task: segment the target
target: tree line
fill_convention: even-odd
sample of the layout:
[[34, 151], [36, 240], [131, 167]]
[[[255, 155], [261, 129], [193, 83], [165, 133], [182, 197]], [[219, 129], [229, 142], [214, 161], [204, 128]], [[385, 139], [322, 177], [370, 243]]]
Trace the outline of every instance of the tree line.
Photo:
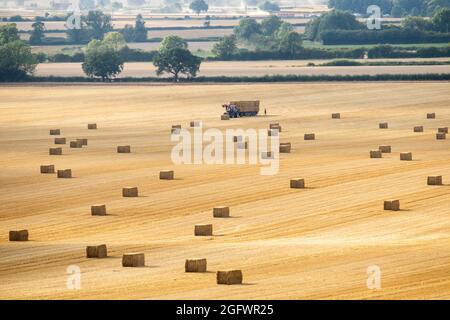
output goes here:
[[367, 8], [371, 5], [376, 5], [380, 7], [383, 14], [388, 14], [394, 17], [417, 16], [431, 16], [438, 10], [444, 8], [450, 8], [450, 0], [329, 0], [327, 5], [331, 8], [358, 13], [364, 15], [367, 13]]
[[263, 51], [272, 52], [279, 55], [288, 56], [296, 56], [302, 47], [302, 35], [296, 32], [293, 25], [284, 21], [275, 15], [271, 15], [260, 22], [252, 18], [247, 18], [240, 20], [239, 25], [234, 30], [233, 35], [223, 37], [218, 43], [214, 45], [213, 52], [219, 59], [229, 60], [245, 51], [237, 47], [239, 45], [259, 51]]
[[408, 17], [403, 20], [401, 26], [389, 25], [383, 26], [381, 30], [369, 30], [366, 25], [358, 21], [354, 15], [347, 11], [333, 10], [309, 22], [306, 27], [305, 33], [305, 37], [312, 41], [321, 41], [325, 44], [329, 45], [340, 44], [371, 44], [390, 43], [394, 44], [405, 43], [429, 43], [450, 42], [450, 36], [449, 30], [450, 22], [450, 9], [446, 8], [441, 8], [435, 12], [431, 19], [420, 17]]

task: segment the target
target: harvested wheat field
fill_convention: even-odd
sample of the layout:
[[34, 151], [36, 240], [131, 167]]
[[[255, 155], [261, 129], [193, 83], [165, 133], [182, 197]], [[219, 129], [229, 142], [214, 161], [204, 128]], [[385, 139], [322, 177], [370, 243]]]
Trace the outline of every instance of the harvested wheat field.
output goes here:
[[[253, 77], [269, 75], [293, 75], [316, 76], [322, 75], [337, 76], [352, 75], [350, 76], [363, 75], [404, 74], [446, 74], [450, 73], [450, 65], [383, 66], [342, 66], [330, 67], [320, 66], [310, 67], [305, 65], [309, 62], [323, 63], [328, 61], [307, 61], [303, 60], [287, 61], [276, 61], [266, 60], [264, 61], [212, 61], [202, 63], [199, 76], [213, 77], [218, 76], [248, 76]], [[74, 76], [81, 77], [85, 76], [80, 63], [42, 63], [37, 66], [36, 71], [36, 76], [57, 76], [70, 77]], [[156, 77], [156, 69], [152, 62], [132, 62], [130, 63], [125, 63], [123, 71], [118, 77]]]
[[[450, 299], [450, 160], [450, 140], [435, 140], [437, 130], [450, 124], [450, 100], [449, 83], [339, 83], [231, 85], [102, 85], [20, 86], [0, 87], [0, 204], [0, 299], [286, 299]], [[174, 165], [171, 160], [170, 127], [176, 123], [187, 129], [193, 120], [203, 120], [203, 128], [254, 128], [267, 130], [271, 122], [281, 124], [280, 142], [291, 142], [291, 153], [281, 153], [279, 174], [262, 177], [259, 165]], [[237, 100], [259, 99], [269, 115], [221, 121], [222, 103]], [[90, 145], [77, 149], [64, 146], [62, 156], [49, 156], [48, 151], [54, 142], [48, 130], [57, 127], [68, 141], [86, 137]], [[216, 271], [242, 270], [242, 285], [217, 285]], [[368, 290], [366, 269], [374, 265], [381, 269], [381, 289]], [[68, 266], [79, 266], [81, 273], [81, 286], [78, 291], [67, 288]], [[145, 267], [122, 268], [122, 256], [132, 254], [145, 254]], [[57, 179], [55, 174], [40, 174], [42, 164], [55, 165], [55, 170], [72, 169], [73, 179]], [[207, 259], [207, 272], [185, 273], [185, 262], [189, 259]], [[86, 259], [86, 247], [107, 245], [108, 257], [101, 259]], [[11, 230], [28, 230], [28, 241], [10, 242], [8, 237]], [[379, 159], [370, 159], [368, 152], [388, 144], [393, 150]], [[194, 236], [194, 226], [213, 224], [213, 236]], [[213, 218], [213, 207], [230, 207], [230, 218]], [[383, 205], [387, 200], [400, 200], [401, 211], [385, 211]], [[107, 215], [91, 216], [91, 207], [100, 204], [107, 206]], [[139, 197], [122, 197], [122, 188], [139, 187]], [[176, 174], [174, 180], [159, 180], [159, 172], [172, 169]], [[443, 185], [427, 185], [428, 176], [442, 176]], [[290, 180], [305, 179], [305, 188], [290, 188]], [[116, 147], [130, 144], [133, 153], [118, 154]], [[413, 161], [400, 161], [400, 152], [412, 152]], [[304, 141], [304, 133], [315, 132], [315, 141]], [[378, 130], [379, 122], [389, 122], [389, 129]], [[424, 133], [413, 132], [412, 127], [424, 125]], [[97, 130], [87, 130], [88, 123], [97, 123]], [[426, 113], [436, 113], [436, 119], [426, 119]], [[331, 113], [341, 113], [341, 119], [331, 119]]]

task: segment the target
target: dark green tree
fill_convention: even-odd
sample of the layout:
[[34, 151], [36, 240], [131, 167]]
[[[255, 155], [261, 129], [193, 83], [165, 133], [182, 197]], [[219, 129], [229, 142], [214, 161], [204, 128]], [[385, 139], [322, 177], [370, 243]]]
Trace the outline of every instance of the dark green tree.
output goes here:
[[195, 77], [200, 68], [201, 60], [200, 58], [193, 55], [189, 50], [177, 48], [172, 49], [160, 51], [156, 54], [153, 63], [157, 68], [156, 72], [158, 76], [162, 75], [163, 73], [167, 73], [172, 74], [174, 82], [179, 82], [180, 75], [184, 74], [188, 77]]
[[272, 15], [271, 16], [262, 20], [261, 25], [261, 30], [263, 35], [270, 36], [274, 35], [278, 29], [279, 29], [283, 22], [278, 16]]
[[10, 42], [12, 42], [20, 39], [18, 32], [17, 25], [14, 23], [10, 23], [12, 24], [8, 24], [0, 26], [0, 45]]
[[159, 50], [160, 52], [175, 49], [182, 49], [187, 50], [188, 48], [188, 44], [185, 40], [178, 36], [168, 36], [163, 39], [163, 40], [160, 45]]
[[121, 32], [123, 35], [126, 42], [134, 42], [135, 40], [135, 30], [133, 26], [129, 24], [127, 24], [123, 27], [125, 28], [121, 30]]
[[33, 73], [38, 62], [35, 55], [32, 54], [30, 46], [19, 40], [18, 31], [15, 24], [8, 24], [0, 27], [0, 81], [15, 81], [20, 80]]
[[202, 12], [207, 12], [209, 9], [209, 5], [203, 0], [194, 0], [190, 5], [190, 9], [195, 12], [199, 15]]
[[217, 57], [227, 60], [229, 59], [238, 51], [236, 38], [233, 34], [229, 36], [224, 36], [220, 41], [215, 44], [212, 50], [213, 54]]
[[437, 10], [432, 19], [432, 22], [434, 26], [434, 29], [439, 32], [443, 32], [447, 33], [450, 32], [450, 9], [448, 8], [442, 8], [438, 10]]
[[250, 18], [247, 18], [240, 20], [239, 25], [235, 28], [234, 32], [238, 40], [240, 40], [249, 41], [253, 36], [261, 34], [261, 27], [255, 19]]
[[430, 20], [420, 17], [415, 17], [407, 16], [402, 22], [402, 27], [406, 29], [411, 29], [415, 30], [428, 31], [432, 30], [434, 26], [432, 22]]
[[259, 5], [259, 9], [260, 9], [264, 11], [271, 12], [279, 12], [280, 10], [280, 8], [278, 4], [273, 2], [267, 1], [265, 1], [265, 2]]
[[301, 51], [302, 47], [302, 37], [299, 33], [295, 32], [290, 32], [286, 34], [283, 34], [279, 40], [279, 51], [283, 53], [287, 54], [293, 57]]
[[29, 41], [30, 44], [42, 44], [45, 36], [44, 34], [45, 32], [45, 26], [43, 22], [39, 21], [35, 22], [32, 25], [33, 30], [32, 30]]
[[105, 34], [109, 32], [113, 29], [111, 22], [111, 16], [103, 13], [102, 11], [97, 10], [95, 11], [89, 11], [88, 15], [86, 16], [85, 21], [91, 37], [98, 40], [102, 40]]
[[136, 16], [134, 31], [134, 40], [137, 42], [143, 42], [147, 41], [147, 30], [145, 26], [145, 22], [141, 14], [140, 14]]
[[82, 64], [82, 68], [86, 75], [93, 78], [100, 78], [104, 81], [110, 80], [118, 75], [123, 69], [124, 62], [120, 53], [113, 48], [115, 47], [108, 44], [105, 44], [98, 40], [92, 40], [88, 45], [86, 49], [84, 63]]
[[332, 30], [360, 30], [364, 28], [363, 24], [357, 21], [355, 16], [351, 13], [338, 10], [333, 10], [328, 12], [308, 23], [305, 32], [308, 38], [316, 41], [321, 39], [321, 33], [325, 31]]

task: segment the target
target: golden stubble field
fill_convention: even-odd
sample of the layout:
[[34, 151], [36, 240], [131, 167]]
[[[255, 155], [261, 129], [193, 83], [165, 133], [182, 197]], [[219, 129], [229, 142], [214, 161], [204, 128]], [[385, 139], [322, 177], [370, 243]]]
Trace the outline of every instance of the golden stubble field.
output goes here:
[[[450, 141], [434, 139], [437, 128], [450, 125], [450, 95], [447, 83], [357, 83], [149, 86], [145, 85], [97, 86], [6, 86], [0, 87], [0, 258], [0, 299], [119, 299], [235, 299], [395, 299], [449, 298], [450, 240]], [[173, 165], [170, 159], [170, 126], [177, 123], [186, 127], [194, 119], [203, 119], [205, 128], [266, 128], [270, 122], [280, 122], [283, 128], [280, 141], [293, 143], [292, 154], [281, 154], [280, 173], [274, 176], [260, 176], [258, 166]], [[270, 116], [220, 122], [221, 103], [234, 99], [260, 99]], [[49, 128], [60, 128], [65, 138], [89, 138], [89, 146], [80, 150], [64, 147], [64, 156], [48, 156], [53, 138], [48, 134]], [[220, 286], [215, 283], [215, 271], [224, 269], [243, 269], [244, 285]], [[208, 274], [184, 274], [184, 260], [191, 257], [208, 258]], [[138, 251], [146, 254], [146, 268], [121, 268], [122, 253]], [[53, 175], [40, 175], [40, 164], [55, 164], [57, 169], [72, 168], [74, 179], [58, 179]], [[73, 264], [81, 268], [81, 290], [67, 290], [67, 268]], [[368, 290], [366, 269], [373, 264], [381, 268], [381, 290]], [[85, 246], [107, 244], [110, 257], [103, 259], [85, 259]], [[8, 230], [29, 229], [30, 242], [8, 242]], [[214, 237], [197, 237], [193, 235], [194, 224], [213, 223]], [[391, 145], [394, 151], [380, 159], [369, 159], [369, 151], [385, 144]], [[232, 219], [213, 219], [212, 208], [219, 205], [230, 206]], [[399, 212], [382, 211], [385, 199], [400, 199], [402, 208]], [[103, 217], [90, 216], [91, 204], [106, 204], [110, 215]], [[123, 186], [138, 186], [141, 196], [137, 198], [121, 198]], [[305, 177], [308, 189], [289, 189], [289, 179]], [[426, 186], [428, 175], [443, 175], [445, 186]], [[158, 172], [166, 169], [175, 169], [176, 180], [159, 181]], [[132, 154], [116, 154], [116, 145], [131, 144]], [[398, 160], [401, 151], [413, 151], [414, 161], [406, 162]], [[315, 132], [317, 141], [303, 141], [303, 133]], [[92, 121], [98, 123], [98, 131], [88, 131], [85, 126]], [[378, 130], [378, 122], [389, 121], [390, 129]], [[414, 125], [424, 125], [425, 133], [412, 133]], [[341, 112], [342, 120], [331, 120], [331, 112]], [[436, 112], [437, 120], [426, 120], [426, 112]]]

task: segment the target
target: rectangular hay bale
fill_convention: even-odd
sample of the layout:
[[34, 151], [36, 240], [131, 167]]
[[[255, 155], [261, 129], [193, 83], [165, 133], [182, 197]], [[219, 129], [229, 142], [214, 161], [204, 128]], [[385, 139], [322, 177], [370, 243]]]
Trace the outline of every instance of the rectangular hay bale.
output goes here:
[[54, 174], [55, 172], [55, 166], [53, 165], [41, 165], [40, 168], [40, 173], [45, 174]]
[[87, 246], [86, 249], [86, 257], [89, 258], [106, 258], [107, 256], [107, 246], [103, 244], [104, 245], [92, 246]]
[[71, 169], [66, 169], [62, 170], [57, 170], [57, 178], [72, 178], [72, 173]]
[[145, 265], [145, 257], [144, 253], [124, 253], [122, 259], [122, 266], [125, 267], [144, 267]]
[[60, 129], [50, 129], [50, 135], [60, 135], [61, 133]]
[[117, 153], [131, 153], [131, 148], [128, 144], [128, 146], [118, 146], [117, 149]]
[[437, 133], [436, 135], [436, 139], [439, 140], [446, 140], [446, 133]]
[[213, 234], [213, 225], [211, 224], [207, 224], [205, 225], [195, 225], [194, 231], [194, 235], [197, 236], [212, 236]]
[[80, 138], [75, 140], [78, 142], [83, 146], [87, 146], [88, 144], [88, 139], [84, 138]]
[[435, 119], [436, 118], [436, 114], [434, 113], [427, 113], [427, 119]]
[[160, 171], [159, 178], [162, 180], [173, 180], [174, 178], [174, 171]]
[[391, 146], [385, 145], [381, 145], [383, 146], [379, 146], [379, 151], [381, 151], [383, 153], [391, 153], [392, 149]]
[[379, 123], [379, 128], [382, 129], [388, 129], [388, 123]]
[[301, 189], [305, 188], [305, 180], [300, 178], [295, 178], [297, 179], [291, 179], [290, 182], [290, 188], [297, 189]]
[[443, 133], [448, 134], [448, 127], [440, 127], [442, 128], [438, 128], [438, 133]]
[[410, 152], [403, 152], [401, 153], [400, 154], [400, 160], [405, 161], [412, 161], [412, 153]]
[[238, 284], [242, 284], [243, 280], [243, 275], [241, 270], [231, 270], [227, 271], [217, 271], [217, 275], [216, 280], [217, 278], [217, 284], [234, 285]]
[[230, 217], [230, 211], [229, 207], [225, 206], [222, 206], [218, 207], [214, 207], [213, 210], [213, 217], [218, 218], [226, 218]]
[[185, 264], [185, 272], [206, 272], [207, 270], [207, 259], [186, 259]]
[[304, 134], [304, 140], [315, 140], [315, 134], [313, 133], [306, 133], [308, 134]]
[[388, 201], [384, 201], [384, 210], [391, 211], [399, 211], [400, 209], [400, 201], [398, 200], [386, 200]]
[[341, 117], [340, 113], [332, 113], [332, 119], [340, 119]]
[[49, 155], [62, 155], [62, 148], [60, 147], [56, 147], [58, 148], [49, 148]]
[[442, 176], [428, 176], [427, 180], [427, 184], [430, 185], [441, 185], [443, 184], [442, 180]]
[[282, 127], [278, 124], [270, 124], [269, 126], [269, 130], [277, 130], [279, 133], [282, 132]]
[[66, 143], [66, 138], [55, 138], [54, 140], [54, 144], [65, 145]]
[[379, 150], [371, 150], [370, 153], [370, 158], [382, 158], [382, 152]]
[[424, 127], [422, 126], [415, 126], [414, 128], [414, 132], [417, 132], [415, 133], [420, 132], [424, 132]]
[[106, 205], [95, 205], [91, 206], [91, 215], [94, 216], [103, 216], [107, 215], [106, 209]]
[[138, 197], [138, 188], [136, 187], [126, 187], [122, 189], [122, 193], [123, 197]]
[[19, 230], [17, 231], [9, 231], [9, 241], [28, 241], [29, 237], [29, 234], [28, 230]]
[[282, 153], [290, 153], [291, 151], [291, 143], [280, 143], [279, 148], [279, 152]]
[[90, 123], [92, 124], [88, 124], [88, 129], [91, 130], [96, 130], [97, 128], [97, 124], [95, 123]]
[[72, 141], [70, 141], [70, 148], [82, 148], [82, 143], [80, 141], [76, 140]]

